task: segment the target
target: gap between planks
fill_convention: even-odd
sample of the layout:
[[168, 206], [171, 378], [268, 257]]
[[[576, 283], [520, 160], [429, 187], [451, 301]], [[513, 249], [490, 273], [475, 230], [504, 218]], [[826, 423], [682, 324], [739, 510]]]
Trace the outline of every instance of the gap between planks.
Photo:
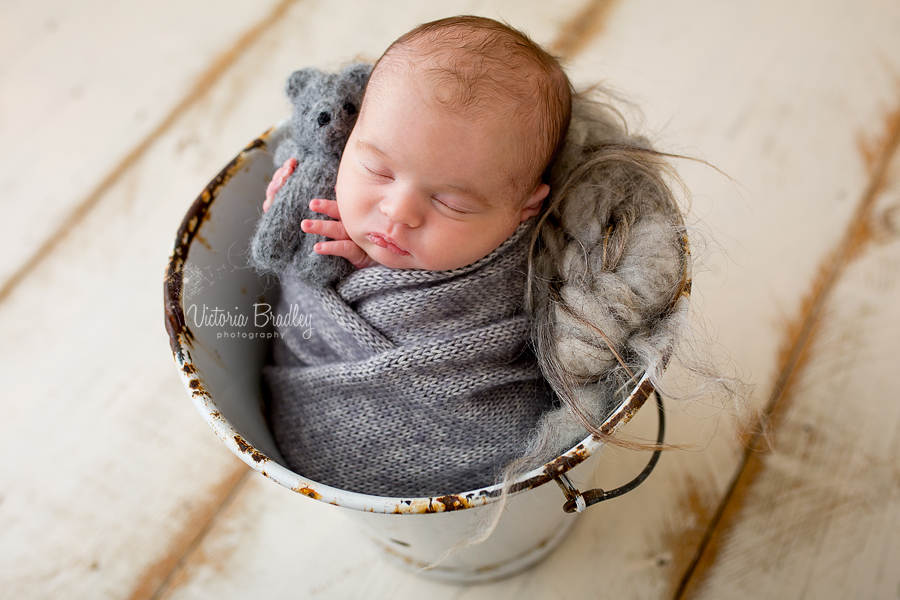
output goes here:
[[43, 262], [90, 212], [96, 207], [107, 192], [139, 161], [152, 145], [171, 129], [174, 124], [193, 106], [201, 100], [230, 67], [267, 31], [280, 20], [297, 0], [281, 0], [269, 14], [248, 30], [230, 47], [213, 60], [209, 68], [199, 76], [188, 92], [158, 125], [111, 170], [90, 193], [73, 208], [60, 225], [19, 268], [13, 272], [0, 288], [0, 303], [6, 300], [19, 284]]
[[164, 597], [182, 572], [187, 562], [217, 522], [219, 516], [234, 500], [240, 490], [254, 471], [241, 462], [237, 467], [232, 470], [214, 490], [210, 500], [193, 512], [202, 516], [196, 520], [189, 519], [186, 529], [175, 541], [161, 559], [145, 570], [129, 596], [129, 600], [158, 600]]
[[802, 302], [800, 312], [796, 320], [788, 325], [779, 373], [769, 397], [745, 446], [743, 457], [730, 484], [713, 517], [691, 563], [685, 572], [672, 599], [680, 600], [702, 584], [705, 574], [716, 559], [717, 537], [724, 535], [729, 520], [740, 507], [740, 499], [763, 468], [758, 455], [765, 451], [769, 430], [777, 428], [777, 419], [785, 413], [791, 400], [791, 386], [795, 376], [802, 370], [808, 358], [807, 350], [814, 339], [825, 305], [848, 264], [863, 251], [871, 235], [869, 221], [873, 206], [888, 182], [889, 168], [900, 143], [900, 105], [886, 119], [885, 133], [879, 148], [872, 149], [861, 143], [864, 157], [871, 167], [869, 180], [844, 233], [836, 248], [824, 257], [819, 270]]
[[618, 0], [589, 0], [578, 12], [561, 27], [559, 33], [549, 46], [549, 51], [566, 59], [572, 59], [583, 50], [595, 38], [603, 31], [607, 20]]
[[[7, 299], [29, 273], [50, 256], [59, 245], [91, 212], [105, 195], [189, 109], [199, 102], [248, 49], [279, 21], [297, 0], [282, 0], [269, 14], [248, 30], [229, 48], [217, 57], [206, 71], [200, 75], [184, 97], [153, 130], [118, 163], [83, 200], [76, 205], [60, 225], [16, 271], [0, 286], [0, 303]], [[158, 600], [168, 593], [189, 560], [216, 522], [219, 514], [232, 502], [238, 491], [252, 472], [242, 464], [238, 468], [226, 475], [204, 512], [207, 517], [196, 526], [187, 528], [161, 560], [146, 570], [130, 595], [130, 600]], [[590, 0], [573, 17], [563, 24], [549, 49], [567, 59], [572, 59], [603, 31], [605, 23], [617, 0]]]
[[[114, 167], [88, 195], [73, 208], [60, 225], [19, 268], [14, 271], [0, 287], [0, 303], [6, 300], [18, 285], [45, 260], [68, 235], [94, 208], [100, 200], [147, 151], [153, 143], [162, 137], [188, 109], [197, 103], [248, 48], [252, 45], [290, 9], [298, 0], [282, 0], [269, 14], [237, 40], [231, 47], [216, 58], [211, 65], [198, 79], [186, 95], [153, 130]], [[573, 58], [595, 37], [601, 32], [606, 19], [618, 0], [589, 0], [579, 12], [562, 26], [559, 33], [549, 47], [551, 51], [569, 59]]]
[[[252, 472], [243, 467], [240, 472], [230, 474], [209, 506], [208, 518], [198, 527], [185, 532], [161, 561], [147, 569], [128, 600], [160, 600], [179, 587], [181, 575], [207, 535], [213, 528], [219, 516], [233, 500]], [[111, 186], [190, 106], [198, 101], [221, 75], [235, 62], [239, 55], [250, 47], [296, 0], [285, 0], [265, 19], [241, 38], [234, 47], [217, 60], [188, 95], [153, 133], [128, 156], [82, 205], [78, 219], [65, 224], [70, 228], [84, 217], [107, 188]], [[548, 47], [550, 51], [566, 59], [572, 59], [603, 31], [605, 23], [617, 0], [588, 0], [580, 10], [562, 25], [557, 35]], [[47, 243], [35, 256], [22, 271], [16, 273], [18, 278], [13, 285], [24, 275], [23, 271], [29, 269], [53, 250], [55, 243]], [[0, 303], [8, 292], [5, 286], [0, 293]]]

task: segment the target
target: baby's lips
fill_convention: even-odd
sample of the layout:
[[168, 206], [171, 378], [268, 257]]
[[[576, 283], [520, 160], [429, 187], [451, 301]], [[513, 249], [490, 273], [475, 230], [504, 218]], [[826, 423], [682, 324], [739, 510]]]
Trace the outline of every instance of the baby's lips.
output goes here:
[[369, 234], [367, 237], [372, 243], [379, 247], [387, 249], [396, 254], [403, 256], [409, 255], [410, 253], [404, 249], [385, 239], [380, 234]]

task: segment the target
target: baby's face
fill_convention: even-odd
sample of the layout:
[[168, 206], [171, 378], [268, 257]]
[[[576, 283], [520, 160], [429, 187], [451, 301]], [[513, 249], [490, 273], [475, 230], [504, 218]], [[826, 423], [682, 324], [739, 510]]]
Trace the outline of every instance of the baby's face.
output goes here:
[[426, 102], [422, 89], [412, 77], [402, 73], [389, 73], [372, 84], [386, 87], [368, 93], [360, 117], [344, 150], [337, 179], [336, 194], [341, 220], [350, 238], [376, 262], [394, 268], [445, 270], [466, 266], [489, 254], [510, 236], [519, 223], [538, 213], [549, 188], [543, 184], [528, 192], [523, 206], [521, 186], [513, 186], [511, 176], [516, 173], [511, 157], [514, 153], [509, 123], [477, 123]]

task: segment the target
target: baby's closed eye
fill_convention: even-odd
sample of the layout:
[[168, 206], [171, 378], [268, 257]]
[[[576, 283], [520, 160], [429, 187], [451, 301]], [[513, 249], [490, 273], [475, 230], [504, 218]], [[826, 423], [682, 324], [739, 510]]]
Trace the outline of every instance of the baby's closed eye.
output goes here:
[[464, 215], [469, 214], [472, 212], [466, 209], [447, 200], [444, 200], [436, 196], [432, 196], [432, 200], [440, 207], [450, 211], [457, 214]]
[[362, 163], [362, 165], [366, 172], [375, 178], [379, 179], [388, 180], [393, 180], [394, 178], [387, 169], [384, 169], [376, 166], [372, 166]]

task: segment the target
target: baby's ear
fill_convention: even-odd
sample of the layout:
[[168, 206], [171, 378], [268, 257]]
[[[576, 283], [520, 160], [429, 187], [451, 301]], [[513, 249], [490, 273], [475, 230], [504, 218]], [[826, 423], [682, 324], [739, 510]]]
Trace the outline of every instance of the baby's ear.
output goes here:
[[307, 87], [313, 80], [319, 72], [316, 69], [310, 68], [300, 70], [296, 71], [290, 75], [286, 83], [285, 92], [289, 99], [295, 104], [297, 100]]
[[551, 188], [547, 184], [542, 182], [536, 188], [523, 207], [520, 216], [520, 222], [526, 221], [527, 219], [540, 213], [543, 202], [548, 195]]

